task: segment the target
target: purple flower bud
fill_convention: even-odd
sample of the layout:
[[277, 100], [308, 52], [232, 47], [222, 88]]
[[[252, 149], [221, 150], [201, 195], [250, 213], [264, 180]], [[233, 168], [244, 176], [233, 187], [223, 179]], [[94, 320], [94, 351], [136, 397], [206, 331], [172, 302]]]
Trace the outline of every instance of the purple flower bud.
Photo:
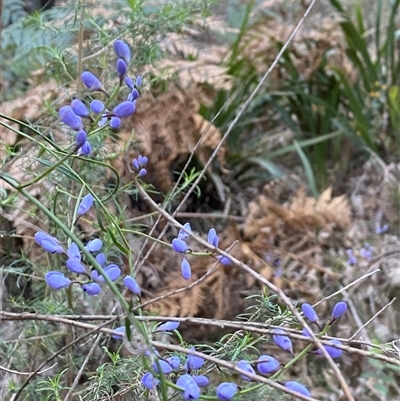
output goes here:
[[85, 104], [80, 100], [78, 99], [74, 99], [73, 101], [72, 99], [71, 106], [72, 108], [75, 113], [76, 114], [81, 117], [85, 117], [86, 118], [90, 116], [89, 111]]
[[193, 378], [193, 379], [199, 387], [204, 387], [208, 385], [209, 384], [209, 380], [206, 376], [202, 375], [196, 375], [191, 377]]
[[48, 285], [53, 288], [58, 290], [69, 286], [71, 282], [71, 280], [64, 276], [64, 274], [58, 271], [49, 271], [45, 276], [45, 280]]
[[227, 257], [222, 255], [218, 255], [217, 258], [219, 262], [225, 266], [228, 266], [232, 264], [231, 260]]
[[134, 88], [134, 83], [132, 78], [127, 76], [126, 78], [125, 76], [125, 81], [124, 79], [126, 85], [130, 88], [129, 89], [133, 90]]
[[87, 140], [81, 147], [79, 153], [79, 154], [84, 155], [88, 155], [92, 152], [92, 148], [89, 142]]
[[189, 249], [188, 245], [182, 240], [178, 238], [174, 238], [172, 241], [172, 249], [176, 252], [180, 253], [184, 253], [188, 251]]
[[149, 389], [152, 389], [157, 386], [160, 382], [156, 377], [155, 379], [151, 372], [148, 372], [142, 377], [141, 382], [143, 386]]
[[138, 161], [135, 157], [132, 161], [132, 164], [135, 169], [138, 170], [140, 169], [140, 166]]
[[361, 254], [359, 255], [369, 261], [371, 260], [373, 253], [374, 249], [369, 243], [365, 243], [364, 245], [365, 246], [361, 248], [359, 253]]
[[81, 260], [81, 256], [80, 251], [76, 243], [72, 242], [71, 243], [69, 247], [68, 246], [67, 254], [70, 259], [75, 259], [79, 261]]
[[216, 393], [217, 397], [221, 400], [231, 400], [235, 395], [236, 394], [238, 389], [236, 384], [231, 382], [223, 382], [217, 386]]
[[142, 84], [142, 76], [137, 76], [135, 84], [136, 84], [136, 87], [140, 87]]
[[[255, 372], [252, 366], [247, 361], [243, 360], [242, 360], [237, 363], [237, 367], [250, 373], [255, 374]], [[245, 375], [240, 374], [240, 377], [244, 380], [249, 381], [253, 380], [252, 379]]]
[[113, 129], [117, 129], [121, 127], [121, 119], [118, 117], [111, 117], [110, 122], [110, 127]]
[[182, 229], [181, 228], [178, 234], [178, 238], [182, 240], [186, 240], [189, 236], [189, 232], [190, 234], [192, 232], [191, 227], [189, 222], [185, 223]]
[[[326, 345], [324, 345], [324, 347], [328, 354], [334, 359], [340, 357], [342, 354], [342, 349], [336, 348], [332, 346]], [[333, 339], [329, 341], [328, 342], [328, 343], [333, 344], [342, 345], [342, 344], [339, 340]], [[323, 355], [321, 349], [318, 349], [317, 352], [318, 355]]]
[[153, 363], [152, 368], [156, 373], [160, 373], [159, 371], [159, 367], [160, 368], [163, 374], [168, 374], [172, 372], [172, 367], [165, 361], [161, 359], [159, 359], [158, 362]]
[[342, 301], [337, 303], [336, 304], [333, 309], [332, 314], [332, 321], [335, 320], [339, 319], [347, 310], [347, 303]]
[[305, 317], [309, 320], [314, 323], [318, 322], [319, 318], [314, 309], [309, 303], [304, 303], [302, 306], [302, 310], [304, 314]]
[[131, 116], [136, 111], [136, 107], [135, 103], [128, 101], [123, 101], [115, 107], [114, 108], [111, 113], [114, 116], [122, 118]]
[[128, 94], [127, 101], [133, 102], [137, 99], [139, 98], [139, 93], [137, 89], [135, 88], [130, 92], [132, 93]]
[[105, 267], [106, 262], [106, 258], [104, 254], [102, 253], [99, 254], [95, 257], [97, 258], [95, 258], [98, 264], [103, 267], [104, 265]]
[[99, 114], [105, 111], [105, 106], [101, 101], [97, 100], [92, 100], [90, 104], [90, 108], [95, 114]]
[[82, 290], [91, 296], [94, 296], [100, 293], [101, 289], [100, 285], [96, 283], [89, 283], [81, 285]]
[[79, 149], [80, 148], [83, 146], [87, 139], [87, 135], [86, 131], [82, 130], [80, 130], [76, 133], [75, 142], [76, 140], [76, 145]]
[[118, 58], [116, 62], [116, 69], [118, 74], [120, 78], [124, 77], [127, 71], [128, 67], [125, 61], [121, 58]]
[[183, 258], [181, 265], [181, 272], [182, 276], [185, 280], [189, 280], [191, 277], [191, 268], [189, 263], [186, 258]]
[[208, 237], [207, 242], [216, 247], [218, 247], [219, 241], [219, 239], [214, 228], [211, 228], [208, 233]]
[[93, 90], [102, 90], [102, 84], [98, 78], [95, 75], [88, 71], [84, 71], [81, 75], [81, 80], [82, 82], [88, 89]]
[[125, 325], [117, 328], [113, 329], [114, 332], [117, 332], [121, 334], [113, 334], [110, 336], [114, 339], [121, 340], [126, 331], [126, 329]]
[[59, 112], [59, 116], [62, 122], [64, 123], [73, 129], [73, 130], [78, 131], [82, 129], [83, 128], [83, 124], [80, 117], [76, 114], [70, 106], [64, 106], [60, 108]]
[[377, 235], [381, 235], [387, 232], [389, 228], [388, 224], [384, 224], [381, 228], [379, 225], [376, 229], [376, 233]]
[[[121, 274], [121, 270], [119, 266], [115, 264], [111, 264], [104, 268], [104, 271], [107, 276], [108, 276], [111, 281], [113, 281], [117, 280], [120, 276]], [[105, 282], [105, 280], [103, 276], [101, 274], [98, 278], [99, 281], [101, 282]]]
[[89, 241], [85, 247], [85, 249], [89, 251], [90, 252], [96, 252], [100, 250], [102, 246], [102, 241], [99, 239], [94, 239], [90, 241]]
[[175, 330], [179, 327], [180, 323], [181, 322], [175, 321], [168, 321], [168, 322], [161, 324], [155, 331], [155, 332], [166, 331], [171, 331]]
[[131, 59], [131, 54], [129, 46], [123, 41], [121, 40], [116, 40], [114, 43], [114, 48], [115, 52], [119, 58], [122, 58], [128, 65]]
[[277, 346], [278, 345], [281, 348], [286, 351], [289, 351], [292, 355], [293, 353], [293, 348], [292, 343], [289, 337], [285, 335], [283, 335], [287, 333], [283, 330], [278, 328], [279, 329], [274, 329], [273, 340]]
[[311, 338], [311, 335], [309, 331], [305, 328], [303, 328], [302, 331], [302, 335], [305, 337]]
[[176, 384], [183, 389], [184, 389], [184, 397], [185, 401], [193, 400], [197, 400], [200, 396], [200, 389], [195, 380], [189, 374], [185, 374], [181, 376], [177, 380]]
[[180, 360], [179, 356], [173, 356], [166, 359], [167, 362], [174, 370], [179, 369], [180, 365]]
[[80, 261], [74, 258], [70, 259], [68, 259], [66, 263], [66, 266], [68, 270], [74, 273], [81, 274], [86, 273], [86, 269], [85, 268], [81, 263]]
[[280, 366], [280, 363], [273, 357], [269, 355], [262, 355], [258, 358], [257, 369], [260, 374], [269, 374], [274, 372], [278, 370]]
[[[203, 358], [195, 355], [189, 354], [187, 358], [186, 366], [189, 371], [197, 369], [200, 369], [203, 365], [205, 361]], [[190, 348], [191, 351], [195, 351], [195, 348], [193, 347]]]
[[295, 381], [289, 381], [284, 384], [284, 386], [288, 389], [293, 391], [307, 396], [311, 396], [311, 394], [309, 390], [303, 385], [302, 384]]
[[347, 262], [349, 265], [353, 265], [357, 264], [358, 261], [354, 254], [352, 249], [347, 249], [346, 252], [349, 258], [347, 261]]
[[35, 241], [43, 248], [48, 252], [53, 253], [64, 253], [64, 249], [60, 244], [59, 246], [59, 241], [54, 237], [44, 232], [38, 231], [35, 235]]
[[139, 165], [141, 166], [145, 166], [148, 162], [148, 158], [147, 156], [143, 156], [139, 154], [138, 159]]
[[79, 205], [77, 215], [80, 216], [88, 212], [88, 211], [92, 206], [94, 202], [94, 199], [92, 195], [91, 194], [87, 194], [82, 200], [80, 204]]
[[139, 286], [134, 278], [130, 276], [126, 276], [123, 280], [125, 286], [134, 294], [138, 296], [142, 295], [141, 294], [141, 290]]
[[139, 177], [142, 177], [146, 175], [147, 174], [147, 170], [143, 168], [141, 169], [140, 170], [138, 174]]

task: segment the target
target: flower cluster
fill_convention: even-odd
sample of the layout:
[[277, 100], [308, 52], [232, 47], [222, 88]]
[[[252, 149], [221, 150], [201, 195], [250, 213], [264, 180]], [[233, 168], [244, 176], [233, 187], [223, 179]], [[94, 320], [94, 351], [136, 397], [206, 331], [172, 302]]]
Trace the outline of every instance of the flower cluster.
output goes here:
[[[177, 237], [172, 240], [172, 248], [175, 252], [185, 254], [189, 254], [192, 252], [186, 242], [190, 235], [192, 231], [190, 223], [185, 223], [182, 228], [179, 232]], [[181, 263], [181, 273], [183, 278], [187, 280], [191, 279], [191, 268], [189, 262], [184, 256]], [[207, 242], [214, 247], [218, 247], [219, 242], [219, 238], [214, 228], [211, 228], [208, 233]], [[221, 255], [215, 256], [222, 265], [228, 266], [231, 264], [231, 260], [227, 257]]]
[[138, 172], [138, 176], [141, 177], [142, 177], [147, 174], [147, 170], [145, 168], [148, 162], [148, 158], [145, 156], [139, 155], [138, 157], [133, 159], [132, 162], [133, 168]]
[[[85, 276], [90, 281], [81, 282], [76, 279], [72, 280], [60, 271], [50, 271], [45, 276], [46, 283], [52, 288], [57, 290], [69, 287], [73, 283], [79, 284], [80, 288], [89, 295], [93, 296], [97, 295], [101, 292], [102, 286], [105, 282], [105, 278], [94, 269], [90, 270], [84, 265], [79, 247], [75, 242], [71, 242], [66, 251], [58, 239], [43, 231], [40, 231], [35, 233], [35, 241], [44, 249], [50, 253], [66, 254], [67, 258], [65, 265], [68, 273]], [[96, 261], [103, 269], [106, 276], [112, 281], [116, 281], [121, 275], [121, 268], [115, 264], [107, 264], [106, 255], [100, 252], [103, 244], [101, 240], [97, 238], [90, 241], [85, 245], [85, 249], [92, 254], [97, 254], [95, 257]], [[78, 217], [87, 213], [93, 204], [94, 200], [92, 195], [88, 193], [82, 200], [78, 207]], [[133, 277], [127, 275], [123, 281], [125, 286], [134, 294], [140, 296], [141, 292], [140, 288]]]
[[[363, 246], [359, 251], [358, 253], [360, 257], [369, 261], [372, 259], [374, 248], [372, 245], [366, 242]], [[348, 258], [347, 263], [350, 265], [355, 265], [358, 263], [358, 259], [354, 253], [355, 252], [351, 249], [347, 249], [346, 251]]]
[[[91, 122], [98, 121], [98, 126], [102, 127], [108, 124], [111, 129], [118, 129], [121, 125], [121, 118], [129, 117], [135, 113], [136, 109], [136, 101], [139, 97], [139, 93], [138, 89], [142, 83], [142, 79], [139, 75], [134, 81], [131, 77], [126, 76], [128, 69], [128, 65], [131, 59], [131, 53], [128, 45], [121, 40], [117, 40], [114, 44], [114, 49], [117, 56], [116, 66], [116, 70], [120, 80], [120, 87], [124, 81], [129, 91], [126, 100], [119, 103], [110, 111], [102, 101], [95, 99], [90, 102], [89, 106], [79, 99], [73, 99], [70, 105], [67, 105], [60, 108], [59, 115], [60, 120], [71, 128], [76, 131], [75, 140], [75, 151], [82, 155], [86, 155], [90, 154], [92, 149], [88, 139], [87, 131], [84, 127], [84, 119]], [[106, 93], [102, 83], [96, 75], [89, 71], [84, 71], [81, 75], [81, 80], [84, 86], [91, 91], [100, 91]]]

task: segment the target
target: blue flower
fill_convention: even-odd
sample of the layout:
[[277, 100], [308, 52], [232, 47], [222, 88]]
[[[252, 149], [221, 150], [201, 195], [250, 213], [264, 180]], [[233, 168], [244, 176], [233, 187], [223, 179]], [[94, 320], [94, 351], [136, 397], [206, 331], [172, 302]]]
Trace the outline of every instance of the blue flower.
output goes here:
[[141, 294], [141, 290], [139, 286], [134, 278], [130, 276], [126, 276], [123, 280], [125, 286], [134, 294], [138, 296], [142, 295]]
[[76, 133], [75, 140], [77, 148], [81, 148], [85, 143], [87, 140], [87, 134], [85, 130], [80, 130]]
[[174, 238], [172, 241], [172, 248], [175, 252], [180, 253], [184, 253], [188, 251], [189, 249], [188, 245], [182, 240], [178, 238]]
[[103, 88], [102, 84], [98, 78], [92, 73], [88, 71], [84, 71], [81, 75], [81, 80], [85, 87], [86, 86], [88, 89], [92, 90], [96, 90], [101, 91]]
[[208, 385], [209, 384], [209, 380], [206, 376], [202, 375], [196, 375], [191, 377], [193, 378], [193, 379], [199, 387], [204, 387]]
[[342, 301], [341, 301], [337, 303], [336, 303], [333, 309], [332, 314], [332, 321], [339, 319], [347, 310], [347, 303]]
[[199, 387], [194, 379], [188, 374], [183, 374], [185, 375], [180, 376], [177, 381], [176, 384], [183, 389], [184, 389], [184, 398], [186, 401], [193, 400], [197, 400], [200, 396], [201, 392]]
[[160, 382], [156, 377], [155, 379], [151, 372], [147, 372], [142, 378], [141, 381], [142, 385], [149, 389], [152, 389], [157, 386]]
[[262, 355], [258, 358], [257, 369], [261, 374], [269, 374], [274, 372], [278, 370], [280, 366], [280, 362], [278, 361], [273, 357], [269, 355]]
[[352, 249], [347, 249], [346, 251], [348, 258], [347, 262], [349, 265], [353, 265], [357, 264], [358, 261], [354, 254], [354, 253]]
[[217, 258], [220, 263], [225, 266], [228, 266], [232, 264], [231, 260], [227, 257], [222, 255], [218, 255]]
[[208, 237], [207, 242], [216, 247], [218, 247], [219, 241], [219, 239], [214, 228], [211, 228], [208, 233]]
[[100, 293], [101, 292], [101, 288], [99, 284], [95, 283], [87, 283], [81, 285], [82, 290], [91, 296], [94, 296]]
[[186, 258], [183, 258], [182, 262], [181, 263], [181, 272], [182, 276], [185, 280], [189, 280], [191, 277], [191, 268], [189, 263]]
[[189, 236], [189, 235], [192, 231], [191, 229], [190, 222], [189, 224], [188, 222], [184, 224], [182, 230], [181, 228], [178, 234], [178, 238], [182, 240], [186, 240]]
[[114, 116], [122, 118], [131, 116], [136, 110], [136, 106], [134, 102], [127, 101], [123, 101], [115, 107], [113, 109], [111, 113]]
[[70, 259], [75, 259], [79, 261], [81, 260], [81, 256], [80, 251], [76, 243], [72, 242], [71, 243], [69, 247], [68, 246], [67, 254]]
[[287, 388], [293, 391], [307, 396], [311, 396], [311, 394], [309, 390], [303, 385], [302, 384], [295, 381], [289, 381], [284, 384], [284, 386]]
[[113, 129], [117, 129], [121, 127], [121, 119], [118, 117], [111, 117], [110, 122], [110, 127]]
[[101, 101], [94, 99], [96, 100], [92, 100], [90, 104], [90, 108], [95, 114], [99, 114], [105, 111], [105, 106]]
[[127, 76], [128, 77], [125, 77], [124, 81], [125, 83], [131, 91], [135, 88], [134, 85], [133, 79], [132, 78]]
[[140, 87], [142, 84], [142, 78], [141, 76], [137, 76], [136, 81], [135, 83], [136, 87]]
[[125, 61], [121, 58], [118, 58], [116, 62], [116, 69], [119, 76], [122, 79], [125, 75], [127, 71], [128, 67]]
[[40, 231], [36, 233], [35, 234], [35, 241], [43, 248], [48, 252], [53, 253], [64, 253], [64, 249], [60, 244], [59, 246], [59, 241], [54, 237], [44, 232]]
[[85, 249], [90, 252], [96, 252], [100, 250], [102, 246], [102, 241], [99, 239], [93, 239], [86, 244]]
[[[119, 266], [115, 264], [111, 264], [104, 268], [104, 273], [108, 276], [111, 281], [113, 281], [117, 280], [120, 276], [121, 274], [121, 270]], [[105, 282], [105, 280], [103, 276], [101, 274], [98, 278], [99, 281], [101, 282]]]
[[289, 352], [293, 355], [293, 348], [292, 343], [289, 337], [285, 335], [283, 335], [287, 333], [283, 330], [278, 328], [273, 330], [273, 339], [274, 343], [284, 350]]
[[127, 101], [133, 102], [137, 99], [138, 99], [140, 95], [139, 96], [139, 91], [135, 88], [133, 88], [131, 92], [128, 94]]
[[85, 156], [90, 154], [92, 152], [92, 148], [89, 142], [87, 140], [81, 147], [78, 154], [85, 155]]
[[238, 390], [237, 386], [235, 383], [229, 382], [223, 382], [217, 387], [216, 392], [217, 397], [221, 400], [230, 400], [234, 397]]
[[139, 170], [143, 167], [148, 163], [148, 158], [145, 156], [139, 155], [138, 157], [133, 159], [132, 162], [133, 167], [137, 170]]
[[92, 206], [94, 202], [94, 199], [92, 195], [91, 194], [87, 194], [82, 200], [80, 204], [79, 205], [77, 215], [80, 216], [88, 212], [88, 211]]
[[126, 63], [128, 65], [131, 59], [131, 53], [128, 44], [121, 40], [116, 40], [113, 45], [115, 53], [116, 53], [118, 57], [123, 59]]
[[[187, 358], [186, 366], [189, 371], [201, 368], [205, 362], [204, 358], [200, 357], [195, 355], [189, 354]], [[195, 348], [193, 347], [190, 348], [191, 351], [195, 351]]]
[[58, 290], [69, 286], [71, 282], [71, 280], [67, 278], [64, 274], [58, 271], [49, 271], [45, 276], [45, 280], [48, 285], [53, 288]]
[[[244, 360], [242, 360], [237, 363], [237, 367], [250, 373], [255, 374], [255, 372], [253, 368], [250, 364], [250, 363]], [[240, 377], [244, 380], [249, 381], [253, 380], [252, 379], [245, 375], [240, 374]]]
[[311, 335], [309, 331], [305, 328], [303, 328], [302, 331], [302, 335], [305, 337], [311, 338]]
[[381, 226], [378, 226], [376, 229], [376, 233], [377, 235], [381, 235], [387, 232], [389, 228], [388, 224], [384, 224], [381, 228]]
[[59, 116], [62, 122], [64, 123], [76, 131], [83, 129], [83, 124], [80, 116], [77, 115], [74, 111], [71, 106], [64, 106], [60, 108], [59, 112]]
[[159, 361], [153, 363], [152, 368], [156, 373], [161, 373], [159, 372], [159, 368], [160, 368], [163, 374], [167, 374], [171, 373], [173, 369], [172, 368], [167, 362], [161, 359], [157, 360]]
[[121, 333], [119, 334], [113, 334], [110, 336], [114, 339], [121, 340], [126, 331], [126, 327], [125, 325], [117, 328], [113, 329], [114, 332]]
[[364, 245], [365, 246], [361, 248], [359, 253], [361, 254], [359, 255], [369, 261], [371, 260], [373, 253], [374, 249], [369, 243], [365, 243]]
[[147, 170], [143, 168], [141, 169], [140, 170], [138, 174], [139, 177], [142, 177], [146, 175], [147, 174]]
[[75, 113], [76, 114], [81, 117], [86, 117], [84, 118], [90, 117], [89, 111], [85, 104], [80, 100], [78, 99], [74, 99], [71, 103], [71, 107]]
[[[325, 345], [324, 346], [324, 347], [327, 352], [333, 359], [337, 358], [341, 356], [343, 352], [342, 349], [337, 348], [333, 346]], [[333, 339], [327, 342], [331, 344], [342, 345], [342, 344], [339, 340]], [[323, 355], [322, 351], [323, 350], [319, 349], [316, 351], [318, 355]]]
[[81, 274], [86, 273], [86, 269], [85, 268], [78, 259], [74, 258], [70, 259], [68, 259], [66, 263], [66, 266], [68, 270], [74, 273]]
[[98, 264], [103, 267], [104, 265], [105, 267], [106, 261], [106, 256], [102, 253], [99, 254], [95, 257], [97, 258], [95, 258]]
[[155, 332], [166, 331], [171, 331], [175, 330], [179, 327], [180, 323], [181, 322], [175, 321], [169, 321], [160, 325], [155, 331]]
[[314, 323], [318, 322], [319, 318], [314, 309], [309, 303], [305, 303], [303, 304], [302, 305], [302, 310], [304, 314], [305, 317], [309, 320]]
[[168, 358], [167, 357], [166, 361], [172, 368], [173, 369], [175, 370], [179, 368], [181, 363], [179, 356], [173, 356]]

